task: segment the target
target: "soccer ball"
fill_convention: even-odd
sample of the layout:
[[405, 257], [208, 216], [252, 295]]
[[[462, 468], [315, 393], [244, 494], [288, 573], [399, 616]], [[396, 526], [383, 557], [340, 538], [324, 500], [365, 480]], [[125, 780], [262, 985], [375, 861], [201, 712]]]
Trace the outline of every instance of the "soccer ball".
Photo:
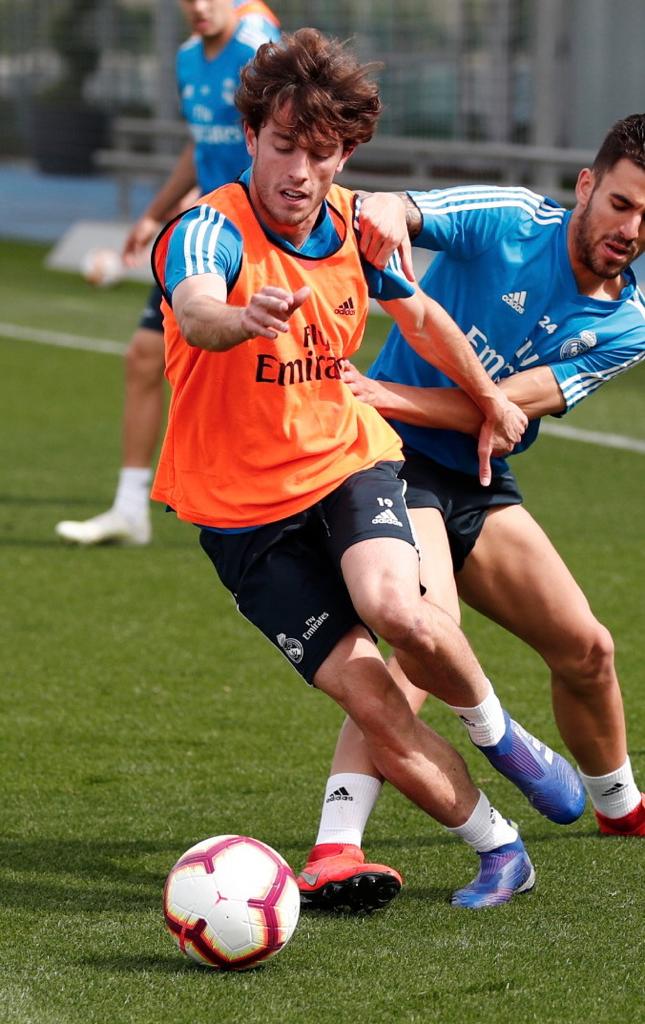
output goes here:
[[185, 852], [170, 871], [164, 888], [164, 914], [166, 926], [181, 950], [196, 962], [221, 970], [244, 970], [268, 959], [280, 951], [290, 939], [298, 921], [300, 906], [299, 892], [293, 871], [279, 853], [260, 840], [238, 835], [222, 835], [201, 841]]
[[81, 263], [81, 272], [86, 281], [96, 287], [110, 287], [120, 282], [124, 275], [124, 268], [120, 254], [115, 250], [107, 248], [91, 249], [84, 254]]

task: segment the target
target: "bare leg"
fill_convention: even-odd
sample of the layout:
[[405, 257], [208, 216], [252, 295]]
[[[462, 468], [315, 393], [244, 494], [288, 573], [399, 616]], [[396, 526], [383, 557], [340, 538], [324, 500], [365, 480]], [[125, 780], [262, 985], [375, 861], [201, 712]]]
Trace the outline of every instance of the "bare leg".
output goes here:
[[[459, 622], [459, 602], [453, 573], [451, 556], [443, 520], [440, 513], [434, 509], [418, 509], [411, 512], [421, 554], [420, 570], [421, 581], [426, 589], [426, 599], [448, 611], [455, 620]], [[361, 732], [351, 719], [347, 718], [340, 731], [331, 767], [331, 775], [349, 772], [379, 777], [372, 762]], [[416, 687], [410, 682], [400, 668], [394, 657], [388, 663], [389, 670], [415, 713], [419, 711], [427, 697], [427, 692]]]
[[164, 344], [162, 332], [140, 327], [134, 332], [125, 356], [125, 395], [122, 425], [122, 466], [150, 468], [160, 435], [165, 405], [164, 378]]
[[[535, 873], [515, 827], [498, 813], [472, 783], [463, 759], [450, 745], [420, 721], [390, 675], [378, 651], [362, 627], [355, 627], [336, 647], [316, 674], [315, 685], [333, 698], [357, 723], [375, 769], [422, 809], [442, 823], [480, 854], [480, 869], [474, 881], [452, 894], [452, 905], [474, 908], [505, 903], [515, 894], [529, 890], [534, 884]], [[381, 864], [366, 863], [358, 846], [334, 842], [315, 846], [297, 880], [304, 906], [327, 909], [346, 905], [353, 909], [374, 909], [389, 902], [398, 893], [402, 880], [396, 871]]]
[[373, 764], [380, 773], [421, 808], [449, 828], [464, 824], [479, 799], [479, 793], [470, 779], [465, 763], [455, 749], [418, 719], [392, 679], [377, 649], [365, 632], [357, 627], [340, 642], [316, 675], [315, 684], [335, 700], [357, 724], [362, 733]]
[[[471, 736], [498, 771], [519, 787], [538, 811], [559, 824], [568, 824], [582, 813], [585, 799], [580, 780], [565, 760], [529, 736], [517, 724], [502, 716], [502, 709], [455, 620], [439, 606], [420, 599], [409, 587], [411, 549], [402, 553], [398, 541], [360, 542], [346, 552], [341, 563], [351, 597], [362, 619], [396, 650], [398, 666], [393, 673], [412, 710], [417, 713], [424, 695], [414, 691], [404, 677], [421, 690], [435, 694], [461, 713]], [[360, 721], [344, 724], [335, 754], [330, 785], [335, 785], [339, 775], [366, 775], [378, 779], [375, 769], [380, 768], [366, 737], [360, 737]], [[346, 828], [361, 832], [378, 791], [371, 785], [365, 798], [353, 803], [354, 821], [346, 820]], [[489, 715], [503, 719], [501, 739], [480, 739], [482, 722], [486, 730]], [[432, 556], [432, 529], [437, 533], [436, 520], [427, 517], [424, 521], [427, 541], [424, 571], [428, 573], [428, 558]], [[331, 812], [324, 813], [318, 836], [333, 835], [337, 825]], [[445, 602], [455, 602], [454, 593], [446, 583], [441, 589]], [[449, 577], [447, 546], [444, 539], [444, 574], [439, 579]], [[432, 559], [441, 568], [440, 555]], [[357, 780], [346, 778], [345, 787]], [[536, 764], [528, 771], [528, 759]]]
[[65, 520], [56, 525], [56, 533], [66, 541], [83, 545], [111, 543], [147, 544], [152, 536], [149, 511], [149, 496], [152, 462], [160, 435], [165, 403], [164, 384], [164, 348], [163, 333], [139, 326], [133, 335], [125, 357], [125, 398], [122, 422], [122, 464], [113, 504], [108, 511], [83, 521]]
[[611, 772], [624, 763], [627, 753], [622, 699], [614, 664], [612, 639], [607, 629], [596, 620], [583, 593], [546, 535], [522, 506], [510, 506], [490, 512], [483, 530], [458, 579], [460, 595], [472, 606], [532, 646], [543, 658], [551, 670], [554, 714], [562, 737], [584, 772], [590, 775], [601, 775]]
[[359, 615], [375, 633], [397, 650], [397, 657], [407, 677], [419, 688], [435, 695], [450, 705], [473, 706], [481, 703], [491, 689], [489, 683], [455, 620], [440, 607], [422, 599], [418, 586], [418, 556], [411, 546], [398, 540], [381, 538], [359, 542], [346, 551], [341, 561], [341, 569], [352, 600]]
[[[495, 905], [533, 886], [534, 871], [515, 828], [497, 812], [474, 786], [461, 756], [422, 722], [395, 681], [362, 629], [355, 629], [341, 642], [319, 670], [315, 682], [341, 705], [355, 724], [362, 765], [393, 784], [401, 792], [481, 854], [480, 872], [472, 883], [452, 895], [454, 904], [471, 907]], [[382, 539], [359, 542], [346, 551], [340, 564], [350, 594], [360, 617], [379, 635], [398, 650], [407, 673], [423, 691], [436, 692], [446, 699], [472, 706], [488, 698], [490, 686], [453, 617], [420, 596], [416, 551], [400, 541]], [[382, 905], [396, 895], [402, 879], [388, 866], [364, 863], [364, 855], [351, 838], [347, 847], [332, 836], [318, 839], [298, 879], [303, 900], [310, 906], [328, 906], [345, 902], [355, 907]], [[351, 726], [345, 726], [344, 736], [351, 738]], [[341, 837], [352, 830], [339, 828]], [[378, 780], [370, 785], [378, 792]]]

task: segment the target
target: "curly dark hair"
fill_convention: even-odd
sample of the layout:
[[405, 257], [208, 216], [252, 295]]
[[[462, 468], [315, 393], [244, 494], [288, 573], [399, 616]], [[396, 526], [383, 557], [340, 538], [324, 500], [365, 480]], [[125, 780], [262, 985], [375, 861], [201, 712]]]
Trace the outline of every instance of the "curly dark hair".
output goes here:
[[645, 171], [645, 114], [632, 114], [620, 120], [614, 124], [605, 138], [594, 160], [593, 169], [598, 180], [621, 159], [625, 158], [630, 160], [641, 169]]
[[236, 94], [235, 103], [246, 123], [256, 135], [271, 116], [299, 143], [313, 147], [340, 143], [344, 150], [369, 141], [374, 133], [381, 108], [378, 85], [369, 77], [382, 66], [376, 63], [362, 64], [339, 40], [325, 36], [314, 28], [303, 28], [277, 42], [269, 42], [260, 46], [255, 56], [241, 72], [241, 83]]

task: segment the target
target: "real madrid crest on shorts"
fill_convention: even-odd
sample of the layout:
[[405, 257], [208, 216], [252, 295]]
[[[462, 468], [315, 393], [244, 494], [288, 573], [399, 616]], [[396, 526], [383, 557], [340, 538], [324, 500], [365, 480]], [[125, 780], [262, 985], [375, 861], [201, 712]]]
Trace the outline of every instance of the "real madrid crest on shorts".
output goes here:
[[581, 330], [579, 337], [570, 339], [563, 343], [560, 350], [560, 358], [563, 359], [573, 358], [583, 353], [596, 346], [597, 342], [597, 337], [594, 331], [588, 330]]
[[304, 649], [302, 643], [297, 639], [288, 637], [283, 633], [277, 635], [277, 641], [279, 645], [284, 651], [287, 656], [295, 663], [299, 663], [302, 659], [304, 654]]

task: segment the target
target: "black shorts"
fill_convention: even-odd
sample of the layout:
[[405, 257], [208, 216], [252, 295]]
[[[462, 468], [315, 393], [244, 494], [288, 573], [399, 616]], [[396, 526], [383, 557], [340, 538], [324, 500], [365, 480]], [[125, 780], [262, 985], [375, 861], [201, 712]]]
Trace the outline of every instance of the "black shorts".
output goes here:
[[405, 463], [400, 475], [407, 481], [406, 501], [409, 508], [437, 508], [442, 514], [446, 527], [455, 573], [462, 569], [466, 558], [473, 548], [482, 529], [488, 510], [494, 507], [521, 504], [523, 500], [513, 473], [509, 470], [504, 473], [494, 476], [489, 487], [482, 486], [477, 477], [444, 467], [428, 457], [410, 449], [404, 449]]
[[396, 537], [417, 548], [404, 497], [405, 484], [397, 477], [401, 462], [381, 462], [374, 467], [354, 474], [319, 503], [296, 515], [246, 532], [228, 533], [202, 528], [199, 542], [212, 561], [222, 582], [233, 594], [238, 608], [283, 654], [308, 683], [312, 684], [316, 671], [341, 639], [361, 621], [354, 608], [340, 570], [340, 562], [345, 551], [357, 542], [371, 538]]
[[149, 294], [146, 306], [144, 309], [139, 322], [139, 327], [158, 332], [163, 334], [163, 316], [161, 310], [162, 291], [157, 284], [153, 285]]

